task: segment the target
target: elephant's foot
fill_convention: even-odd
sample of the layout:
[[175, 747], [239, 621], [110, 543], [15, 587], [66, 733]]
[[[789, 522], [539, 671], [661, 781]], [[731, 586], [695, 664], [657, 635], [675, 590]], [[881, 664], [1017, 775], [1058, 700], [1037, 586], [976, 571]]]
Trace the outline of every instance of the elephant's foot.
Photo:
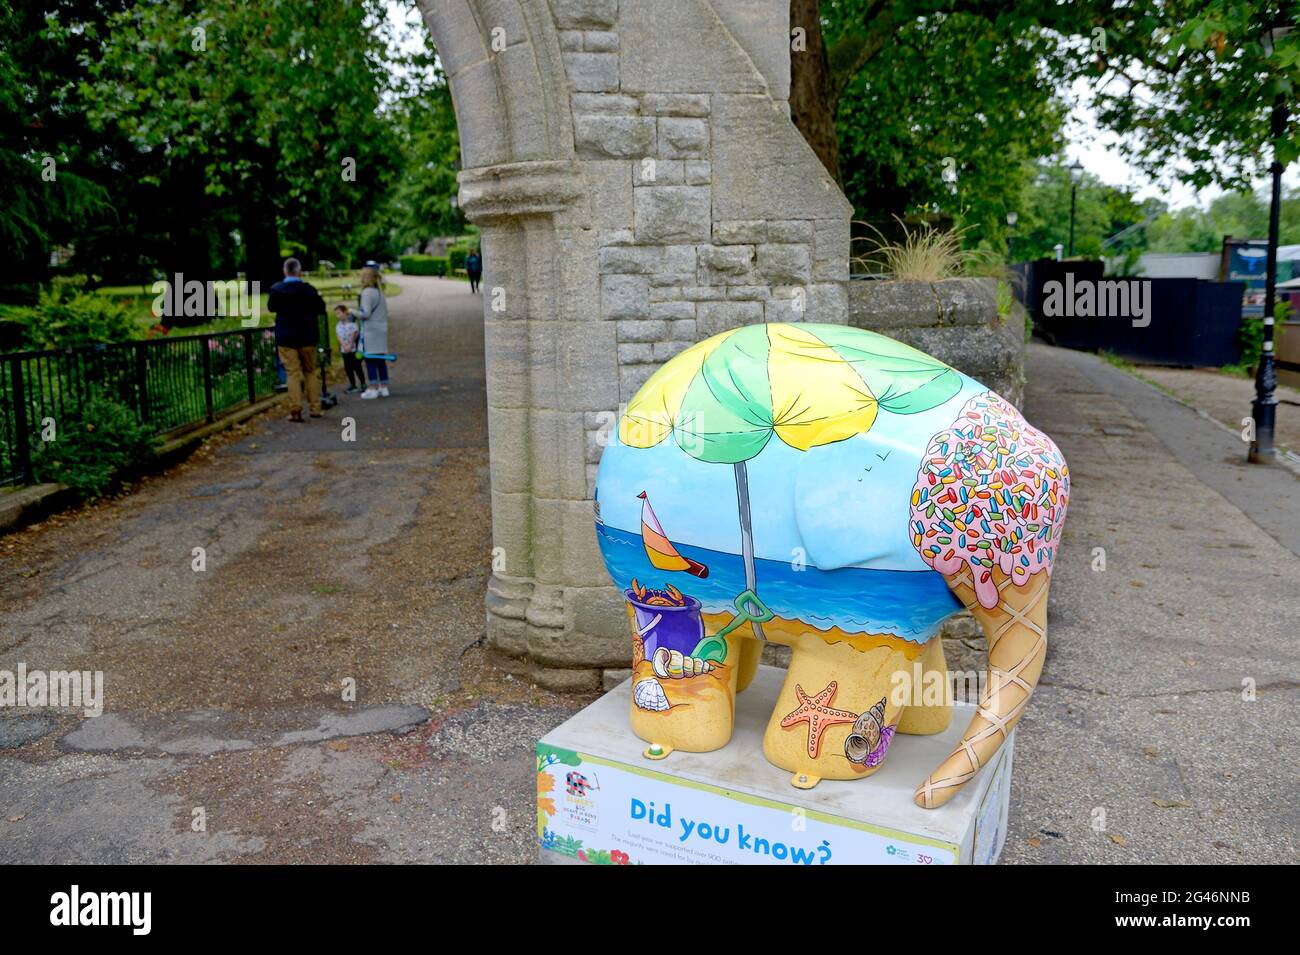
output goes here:
[[741, 655], [738, 640], [728, 639], [727, 651], [721, 658], [706, 661], [687, 658], [678, 651], [674, 657], [666, 650], [659, 650], [647, 660], [643, 651], [634, 655], [632, 686], [631, 726], [636, 735], [651, 745], [645, 752], [646, 758], [659, 759], [676, 750], [691, 752], [709, 752], [725, 746], [732, 736], [737, 673]]
[[647, 759], [652, 760], [660, 760], [664, 759], [674, 751], [674, 746], [652, 742], [643, 752], [643, 756]]
[[802, 790], [809, 790], [815, 787], [821, 780], [820, 776], [804, 773], [795, 773], [791, 779], [791, 785]]
[[764, 752], [770, 762], [792, 774], [791, 784], [804, 790], [824, 779], [857, 779], [876, 771], [889, 748], [902, 707], [889, 699], [892, 674], [908, 663], [905, 652], [887, 643], [864, 651], [846, 643], [830, 643], [811, 633], [796, 641], [786, 681], [764, 736]]

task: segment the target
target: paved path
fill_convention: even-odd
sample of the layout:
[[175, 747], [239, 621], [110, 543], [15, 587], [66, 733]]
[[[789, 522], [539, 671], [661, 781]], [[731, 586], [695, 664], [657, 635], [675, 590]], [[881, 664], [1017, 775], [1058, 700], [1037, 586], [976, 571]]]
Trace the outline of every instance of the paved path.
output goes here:
[[[481, 303], [460, 281], [401, 278], [402, 293], [390, 299], [391, 343], [398, 353], [389, 400], [363, 401], [348, 395], [321, 420], [293, 426], [277, 412], [122, 498], [0, 539], [0, 668], [103, 670], [107, 713], [97, 719], [0, 709], [0, 862], [282, 861], [521, 861], [532, 857], [535, 840], [533, 741], [575, 706], [500, 676], [484, 660], [482, 595], [490, 547]], [[192, 570], [192, 548], [206, 548], [207, 571]], [[356, 420], [356, 442], [341, 440], [344, 416]], [[355, 681], [356, 703], [342, 700], [344, 682]], [[207, 831], [191, 832], [196, 809], [202, 809]]]
[[[1153, 388], [1095, 357], [1033, 344], [1029, 349], [1025, 416], [1055, 437], [1072, 468], [1072, 500], [1051, 596], [1048, 658], [1039, 689], [1020, 726], [1012, 795], [1012, 824], [1003, 860], [1013, 862], [1300, 862], [1300, 817], [1294, 795], [1300, 743], [1300, 564], [1291, 537], [1285, 546], [1269, 533], [1288, 536], [1300, 514], [1300, 483], [1285, 469], [1246, 466], [1240, 439]], [[1254, 700], [1243, 699], [1243, 683], [1254, 687]]]

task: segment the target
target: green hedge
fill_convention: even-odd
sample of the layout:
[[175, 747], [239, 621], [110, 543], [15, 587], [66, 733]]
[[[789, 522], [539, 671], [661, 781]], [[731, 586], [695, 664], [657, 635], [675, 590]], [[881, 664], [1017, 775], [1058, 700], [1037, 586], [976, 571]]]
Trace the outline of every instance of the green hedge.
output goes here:
[[79, 498], [88, 499], [100, 497], [116, 489], [131, 470], [150, 462], [156, 454], [156, 442], [147, 425], [139, 423], [135, 412], [121, 403], [103, 397], [93, 397], [78, 407], [71, 407], [64, 412], [53, 441], [36, 443], [32, 450], [32, 466], [37, 483], [63, 483]]
[[422, 254], [414, 254], [401, 257], [400, 261], [402, 273], [407, 275], [430, 276], [447, 276], [449, 272], [449, 261], [447, 257], [438, 257]]
[[81, 345], [127, 341], [135, 337], [138, 328], [129, 310], [124, 304], [109, 297], [86, 292], [70, 284], [56, 284], [41, 292], [38, 306], [0, 305], [0, 321], [12, 323], [6, 330], [6, 339], [18, 339], [20, 348], [29, 349], [61, 348]]

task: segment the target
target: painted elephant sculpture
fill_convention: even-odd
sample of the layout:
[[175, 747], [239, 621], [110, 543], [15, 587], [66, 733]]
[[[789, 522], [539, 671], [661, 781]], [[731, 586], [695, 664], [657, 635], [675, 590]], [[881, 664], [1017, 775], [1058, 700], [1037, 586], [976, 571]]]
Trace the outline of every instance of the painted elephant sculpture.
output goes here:
[[945, 619], [966, 606], [988, 634], [989, 666], [979, 705], [959, 746], [917, 789], [916, 802], [927, 809], [943, 805], [993, 756], [1017, 722], [1037, 683], [1046, 653], [1046, 599], [1069, 496], [1069, 473], [1057, 447], [992, 390], [921, 352], [871, 332], [836, 325], [770, 324], [736, 328], [694, 345], [657, 370], [628, 405], [599, 467], [596, 500], [598, 542], [610, 575], [625, 595], [633, 637], [632, 725], [653, 759], [680, 750], [706, 752], [726, 745], [733, 731], [734, 695], [754, 677], [764, 640], [792, 647], [787, 677], [764, 737], [764, 754], [802, 789], [823, 780], [865, 777], [880, 767], [895, 735], [941, 733], [951, 721], [951, 696], [922, 699], [920, 685], [947, 678], [938, 630]]

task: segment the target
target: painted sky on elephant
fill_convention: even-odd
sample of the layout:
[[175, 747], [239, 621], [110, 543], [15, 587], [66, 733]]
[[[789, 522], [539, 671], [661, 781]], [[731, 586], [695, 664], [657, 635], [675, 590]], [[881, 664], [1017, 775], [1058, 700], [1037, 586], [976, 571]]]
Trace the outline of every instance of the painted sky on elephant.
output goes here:
[[[910, 498], [930, 436], [948, 428], [967, 401], [988, 389], [963, 374], [959, 391], [949, 400], [928, 411], [911, 414], [881, 414], [869, 431], [834, 443], [801, 451], [789, 447], [774, 435], [760, 453], [747, 462], [755, 554], [761, 560], [788, 565], [802, 553], [809, 568], [851, 567], [928, 573], [942, 589], [943, 583], [919, 557], [910, 535]], [[645, 449], [619, 445], [616, 437], [602, 457], [599, 487], [629, 489], [632, 493], [600, 496], [601, 517], [608, 526], [623, 529], [640, 541], [641, 502], [635, 495], [644, 489], [666, 533], [674, 543], [729, 554], [740, 552], [740, 530], [734, 469], [693, 459], [671, 439]], [[759, 592], [767, 599], [765, 580], [759, 575]]]

